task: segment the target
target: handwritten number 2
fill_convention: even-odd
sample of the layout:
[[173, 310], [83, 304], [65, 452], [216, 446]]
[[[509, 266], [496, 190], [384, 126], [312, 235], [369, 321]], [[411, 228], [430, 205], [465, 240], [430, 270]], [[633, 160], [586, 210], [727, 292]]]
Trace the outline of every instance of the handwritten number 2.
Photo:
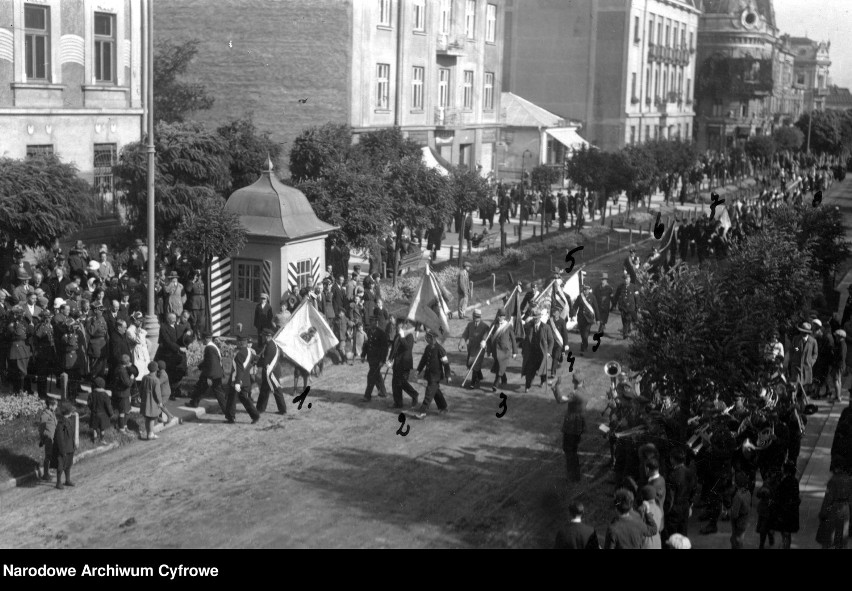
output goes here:
[[584, 246], [580, 246], [573, 249], [566, 255], [565, 262], [568, 263], [570, 262], [570, 266], [565, 269], [565, 274], [570, 274], [573, 269], [575, 265], [575, 261], [573, 257], [574, 253], [584, 250]]
[[502, 409], [502, 412], [495, 413], [497, 418], [501, 418], [506, 415], [507, 409], [507, 397], [505, 393], [500, 393], [501, 402], [498, 408]]
[[[399, 428], [395, 433], [404, 437], [408, 435], [410, 431], [410, 426], [405, 424], [406, 422], [406, 416], [403, 412], [398, 415], [398, 420], [401, 424]], [[403, 431], [403, 427], [406, 429]]]

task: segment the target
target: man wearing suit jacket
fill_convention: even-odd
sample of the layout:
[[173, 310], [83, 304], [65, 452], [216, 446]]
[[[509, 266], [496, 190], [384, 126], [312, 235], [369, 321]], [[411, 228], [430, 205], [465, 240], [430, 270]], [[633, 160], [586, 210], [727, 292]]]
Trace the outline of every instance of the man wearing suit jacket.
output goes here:
[[558, 532], [556, 538], [555, 549], [601, 549], [595, 528], [581, 522], [584, 512], [584, 505], [579, 502], [572, 502], [568, 508], [569, 513], [571, 517], [571, 522], [563, 529]]
[[123, 320], [126, 322], [128, 318], [126, 312], [122, 310], [118, 300], [112, 300], [110, 303], [110, 309], [104, 316], [108, 330], [108, 337], [111, 339], [116, 332], [116, 325], [119, 320]]
[[647, 512], [643, 518], [632, 510], [634, 498], [633, 494], [625, 489], [618, 489], [614, 495], [615, 507], [618, 515], [610, 524], [607, 529], [605, 538], [604, 549], [642, 549], [645, 538], [650, 538], [657, 534], [658, 530], [651, 514]]
[[169, 312], [166, 324], [160, 327], [157, 352], [154, 361], [165, 361], [171, 394], [169, 400], [173, 401], [180, 397], [180, 384], [184, 374], [179, 370], [186, 353], [186, 348], [180, 345], [178, 329], [175, 314]]
[[397, 334], [393, 342], [390, 355], [387, 364], [393, 368], [392, 383], [393, 408], [399, 409], [403, 408], [403, 391], [410, 395], [412, 399], [412, 407], [416, 407], [419, 396], [418, 392], [412, 387], [408, 380], [410, 372], [413, 368], [413, 350], [414, 342], [413, 329], [408, 318], [400, 318], [397, 324]]
[[204, 347], [203, 361], [199, 364], [200, 374], [188, 406], [197, 408], [201, 399], [212, 389], [222, 412], [226, 417], [230, 416], [227, 410], [227, 401], [222, 385], [224, 374], [221, 359], [221, 354], [210, 333], [203, 333]]
[[491, 352], [493, 359], [492, 371], [495, 375], [494, 381], [492, 385], [492, 392], [496, 392], [498, 384], [504, 385], [507, 383], [506, 372], [506, 368], [509, 358], [515, 359], [517, 355], [517, 346], [513, 328], [507, 319], [503, 309], [498, 309], [496, 317], [496, 328], [492, 333], [487, 343], [488, 351]]
[[348, 301], [346, 295], [345, 277], [341, 275], [338, 278], [336, 283], [332, 285], [332, 303], [334, 310], [335, 318], [339, 317], [341, 311], [345, 313], [348, 309]]
[[23, 317], [32, 324], [35, 325], [40, 317], [43, 309], [37, 304], [37, 296], [34, 291], [27, 294], [25, 303], [23, 305]]
[[552, 313], [550, 321], [550, 327], [554, 334], [554, 345], [551, 353], [552, 357], [551, 366], [549, 372], [550, 377], [554, 379], [561, 365], [564, 354], [570, 351], [570, 347], [568, 343], [568, 333], [563, 305], [560, 301], [554, 298], [551, 309]]
[[278, 347], [273, 338], [274, 332], [267, 328], [261, 334], [264, 343], [260, 351], [260, 357], [256, 363], [262, 370], [259, 395], [256, 408], [259, 413], [265, 413], [270, 393], [272, 394], [278, 409], [278, 414], [286, 414], [286, 403], [280, 385], [276, 385], [277, 376], [275, 372], [280, 361], [280, 355]]
[[269, 300], [269, 295], [264, 293], [260, 297], [260, 302], [255, 308], [253, 325], [257, 332], [258, 337], [257, 346], [259, 350], [262, 346], [262, 333], [264, 329], [275, 329], [274, 320], [274, 315]]
[[547, 376], [547, 369], [555, 341], [552, 329], [548, 323], [549, 315], [547, 308], [542, 308], [537, 318], [528, 322], [525, 328], [526, 335], [524, 339], [522, 348], [523, 362], [521, 372], [525, 379], [525, 393], [528, 392], [534, 378], [538, 374], [541, 378], [541, 384], [545, 383]]
[[109, 340], [109, 348], [110, 352], [109, 359], [109, 365], [110, 379], [113, 379], [116, 371], [122, 364], [122, 357], [126, 355], [133, 359], [132, 351], [134, 346], [129, 341], [126, 334], [127, 327], [125, 320], [118, 320], [116, 326], [116, 331]]
[[687, 536], [690, 509], [695, 488], [695, 476], [691, 469], [685, 467], [685, 452], [680, 448], [676, 448], [671, 451], [670, 458], [674, 468], [668, 473], [666, 501], [664, 505], [664, 513], [666, 537], [676, 533]]
[[442, 345], [437, 342], [435, 332], [431, 329], [427, 329], [425, 338], [427, 345], [417, 369], [419, 378], [422, 374], [427, 380], [427, 386], [422, 404], [419, 410], [414, 416], [418, 419], [425, 419], [433, 397], [440, 413], [447, 413], [448, 407], [444, 395], [440, 389], [440, 381], [445, 378], [448, 385], [451, 381], [451, 370], [446, 353]]
[[600, 316], [596, 300], [589, 285], [584, 285], [583, 290], [579, 296], [571, 307], [570, 314], [571, 318], [577, 317], [578, 327], [581, 338], [580, 356], [584, 354], [588, 347], [588, 339], [591, 329], [595, 322]]
[[248, 339], [240, 335], [237, 340], [238, 350], [234, 358], [231, 380], [231, 388], [227, 400], [226, 423], [236, 423], [236, 403], [237, 397], [252, 420], [252, 425], [260, 421], [260, 414], [252, 402], [251, 395], [252, 378], [250, 371], [258, 357], [252, 349], [248, 347]]
[[799, 392], [805, 393], [805, 387], [811, 384], [813, 380], [813, 367], [818, 356], [818, 346], [816, 341], [812, 336], [811, 323], [805, 322], [798, 327], [799, 334], [794, 339], [791, 348], [788, 374], [790, 378], [790, 382], [796, 385], [797, 397]]

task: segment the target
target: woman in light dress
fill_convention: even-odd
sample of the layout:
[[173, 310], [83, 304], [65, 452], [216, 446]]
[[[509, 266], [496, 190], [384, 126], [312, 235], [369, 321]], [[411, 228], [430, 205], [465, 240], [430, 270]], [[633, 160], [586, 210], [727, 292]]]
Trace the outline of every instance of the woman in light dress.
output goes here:
[[140, 311], [136, 311], [131, 316], [128, 323], [127, 336], [130, 342], [134, 345], [132, 350], [133, 364], [138, 370], [136, 377], [136, 382], [141, 382], [143, 377], [149, 373], [148, 366], [151, 361], [147, 343], [147, 333], [142, 326], [143, 315]]

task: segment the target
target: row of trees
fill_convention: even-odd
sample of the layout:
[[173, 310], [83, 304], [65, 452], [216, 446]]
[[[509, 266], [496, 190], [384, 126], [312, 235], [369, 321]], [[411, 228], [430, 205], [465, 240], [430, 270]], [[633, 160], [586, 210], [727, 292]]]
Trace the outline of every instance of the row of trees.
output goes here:
[[761, 231], [745, 238], [732, 252], [727, 262], [712, 271], [680, 264], [653, 286], [644, 288], [643, 311], [638, 324], [639, 333], [628, 352], [632, 368], [646, 370], [650, 381], [687, 404], [718, 391], [729, 402], [737, 391], [755, 390], [771, 371], [774, 363], [766, 354], [766, 347], [776, 329], [783, 335], [792, 331], [802, 321], [810, 320], [813, 309], [824, 308], [825, 298], [820, 292], [820, 283], [833, 290], [832, 272], [850, 253], [845, 241], [841, 213], [833, 207], [808, 205], [804, 207], [783, 207], [774, 212]]
[[[344, 250], [377, 248], [392, 231], [396, 241], [395, 261], [400, 261], [399, 251], [405, 229], [412, 232], [441, 227], [454, 215], [466, 215], [480, 207], [489, 197], [489, 188], [485, 179], [469, 168], [448, 166], [450, 176], [444, 176], [424, 163], [420, 146], [403, 136], [399, 128], [389, 128], [360, 135], [356, 144], [352, 144], [352, 133], [348, 125], [330, 124], [307, 129], [296, 139], [290, 154], [290, 169], [294, 185], [305, 193], [319, 218], [340, 228], [331, 237], [331, 241]], [[462, 240], [460, 235], [459, 241], [460, 253]]]

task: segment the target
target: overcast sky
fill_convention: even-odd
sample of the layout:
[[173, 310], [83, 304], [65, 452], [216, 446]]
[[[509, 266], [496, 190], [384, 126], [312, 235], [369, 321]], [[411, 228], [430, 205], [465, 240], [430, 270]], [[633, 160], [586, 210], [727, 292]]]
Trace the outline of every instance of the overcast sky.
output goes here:
[[832, 63], [830, 73], [833, 83], [842, 87], [852, 87], [852, 36], [849, 31], [852, 27], [852, 0], [774, 0], [777, 24], [780, 31], [795, 36], [806, 36], [814, 40], [831, 40], [830, 54]]

